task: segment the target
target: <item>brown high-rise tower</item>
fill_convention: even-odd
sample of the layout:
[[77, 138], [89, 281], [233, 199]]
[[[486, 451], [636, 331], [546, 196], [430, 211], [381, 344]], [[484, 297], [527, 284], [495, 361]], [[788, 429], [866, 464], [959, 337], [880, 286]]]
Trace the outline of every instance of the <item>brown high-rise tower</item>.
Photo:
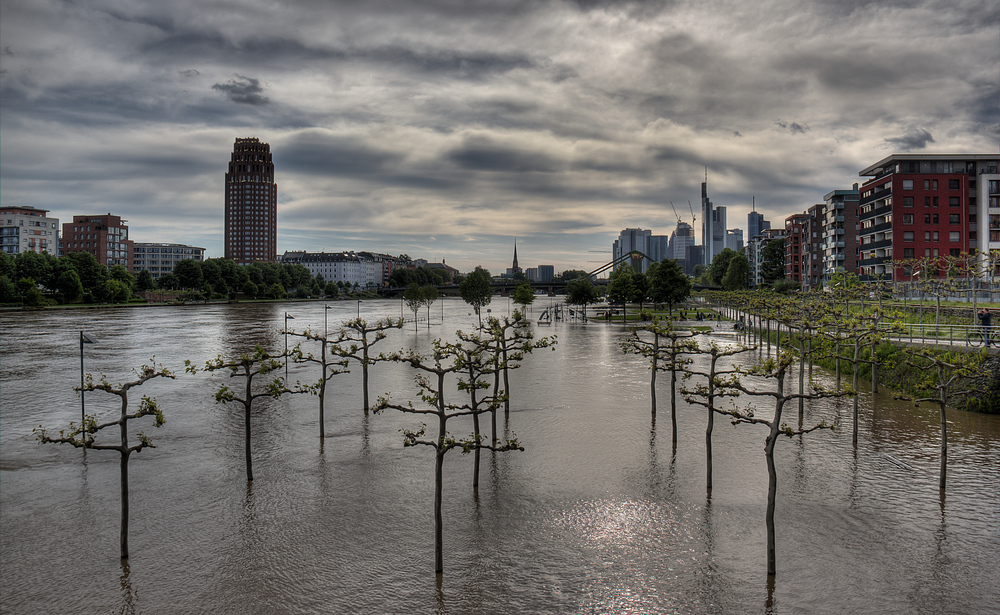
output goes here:
[[225, 257], [241, 264], [249, 264], [255, 261], [275, 261], [277, 253], [276, 239], [277, 235], [277, 188], [274, 178], [274, 169], [269, 144], [260, 142], [257, 138], [237, 138], [225, 178]]

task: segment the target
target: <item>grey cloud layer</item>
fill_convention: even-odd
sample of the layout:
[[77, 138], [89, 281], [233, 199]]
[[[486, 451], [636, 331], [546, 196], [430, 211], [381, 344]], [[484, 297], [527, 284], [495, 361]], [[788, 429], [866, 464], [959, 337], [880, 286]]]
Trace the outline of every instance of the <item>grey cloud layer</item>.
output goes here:
[[606, 249], [619, 229], [633, 224], [667, 234], [676, 220], [668, 204], [699, 199], [698, 186], [708, 166], [712, 200], [730, 208], [730, 226], [742, 225], [752, 196], [772, 223], [857, 180], [857, 170], [894, 151], [996, 151], [1000, 9], [985, 0], [960, 1], [703, 3], [578, 1], [291, 3], [193, 1], [154, 3], [102, 0], [72, 3], [7, 0], [0, 7], [0, 170], [5, 202], [49, 207], [65, 219], [87, 207], [123, 213], [139, 238], [199, 243], [221, 253], [221, 181], [234, 137], [255, 135], [272, 144], [280, 187], [279, 249], [372, 249], [410, 253], [419, 246], [464, 268], [480, 263], [496, 269], [509, 259], [509, 237], [519, 236], [519, 253], [543, 255], [559, 267], [582, 266], [589, 250]]

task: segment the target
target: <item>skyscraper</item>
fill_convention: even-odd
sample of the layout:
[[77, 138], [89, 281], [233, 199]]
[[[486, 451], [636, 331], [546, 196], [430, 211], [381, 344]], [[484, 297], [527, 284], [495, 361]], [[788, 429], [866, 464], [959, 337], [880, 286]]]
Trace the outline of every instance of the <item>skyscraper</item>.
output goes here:
[[714, 207], [712, 201], [708, 199], [707, 188], [707, 169], [706, 178], [701, 187], [702, 199], [702, 214], [703, 226], [702, 230], [703, 264], [707, 266], [711, 264], [713, 258], [725, 247], [727, 224], [725, 206]]
[[234, 260], [239, 264], [249, 264], [255, 261], [275, 261], [277, 253], [276, 239], [277, 235], [277, 188], [274, 178], [274, 169], [269, 144], [260, 142], [257, 138], [237, 138], [225, 178], [225, 226], [224, 230], [225, 258]]

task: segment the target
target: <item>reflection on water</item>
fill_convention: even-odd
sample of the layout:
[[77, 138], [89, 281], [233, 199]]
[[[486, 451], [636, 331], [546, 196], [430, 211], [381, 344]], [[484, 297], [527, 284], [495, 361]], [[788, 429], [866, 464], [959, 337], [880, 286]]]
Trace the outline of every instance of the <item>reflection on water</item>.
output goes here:
[[[512, 374], [512, 411], [502, 424], [505, 439], [515, 434], [527, 450], [513, 454], [486, 454], [483, 483], [477, 493], [470, 484], [471, 456], [454, 455], [445, 466], [445, 574], [433, 574], [433, 459], [404, 446], [398, 430], [417, 427], [413, 417], [396, 413], [362, 416], [360, 370], [333, 378], [327, 393], [327, 438], [314, 433], [318, 400], [311, 396], [289, 396], [254, 408], [255, 481], [249, 489], [244, 476], [241, 411], [214, 403], [212, 392], [228, 381], [225, 374], [202, 374], [142, 387], [163, 406], [168, 423], [152, 433], [156, 446], [131, 459], [130, 561], [117, 559], [118, 471], [115, 456], [35, 443], [30, 430], [40, 424], [57, 429], [78, 418], [79, 330], [99, 340], [85, 349], [87, 368], [118, 381], [153, 355], [169, 369], [250, 350], [257, 342], [283, 348], [283, 313], [293, 314], [297, 329], [322, 329], [322, 302], [1, 314], [0, 407], [0, 608], [3, 612], [240, 613], [366, 612], [377, 613], [604, 613], [876, 612], [887, 613], [987, 612], [1000, 602], [998, 497], [1000, 424], [997, 417], [949, 412], [949, 481], [946, 496], [937, 490], [938, 413], [892, 400], [890, 392], [863, 392], [859, 446], [851, 446], [849, 399], [827, 399], [805, 405], [804, 424], [841, 417], [841, 428], [782, 441], [776, 451], [779, 474], [777, 517], [778, 578], [766, 579], [763, 523], [766, 489], [762, 430], [715, 421], [713, 490], [706, 495], [704, 410], [679, 402], [677, 445], [672, 445], [670, 422], [650, 416], [647, 365], [617, 349], [623, 326], [559, 323], [538, 333], [559, 335], [557, 350], [537, 352]], [[432, 338], [474, 328], [475, 318], [460, 300], [444, 300], [444, 325], [392, 331], [378, 350], [429, 349]], [[413, 394], [413, 371], [405, 365], [379, 364], [373, 368], [372, 394], [408, 400]], [[370, 319], [400, 314], [396, 301], [365, 301], [362, 314]], [[356, 303], [333, 303], [330, 329], [356, 315]], [[115, 403], [88, 394], [88, 410], [112, 417]], [[313, 365], [291, 366], [292, 379], [316, 380]], [[658, 398], [669, 400], [669, 379], [662, 378]], [[458, 423], [453, 431], [462, 436], [472, 426]]]

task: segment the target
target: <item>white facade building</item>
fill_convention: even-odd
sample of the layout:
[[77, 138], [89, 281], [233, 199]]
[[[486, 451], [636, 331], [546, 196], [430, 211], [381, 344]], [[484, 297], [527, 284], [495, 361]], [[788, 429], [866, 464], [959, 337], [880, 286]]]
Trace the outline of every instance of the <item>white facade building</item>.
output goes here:
[[179, 244], [155, 243], [142, 243], [136, 242], [133, 246], [133, 255], [132, 270], [137, 273], [144, 270], [148, 270], [154, 279], [158, 279], [168, 273], [172, 273], [176, 264], [182, 260], [191, 259], [199, 262], [204, 260], [205, 248]]
[[40, 253], [45, 252], [58, 257], [58, 239], [59, 219], [46, 216], [50, 210], [41, 209], [28, 206], [12, 206], [10, 207], [0, 207], [0, 250], [8, 254], [15, 255], [23, 252], [32, 251]]

